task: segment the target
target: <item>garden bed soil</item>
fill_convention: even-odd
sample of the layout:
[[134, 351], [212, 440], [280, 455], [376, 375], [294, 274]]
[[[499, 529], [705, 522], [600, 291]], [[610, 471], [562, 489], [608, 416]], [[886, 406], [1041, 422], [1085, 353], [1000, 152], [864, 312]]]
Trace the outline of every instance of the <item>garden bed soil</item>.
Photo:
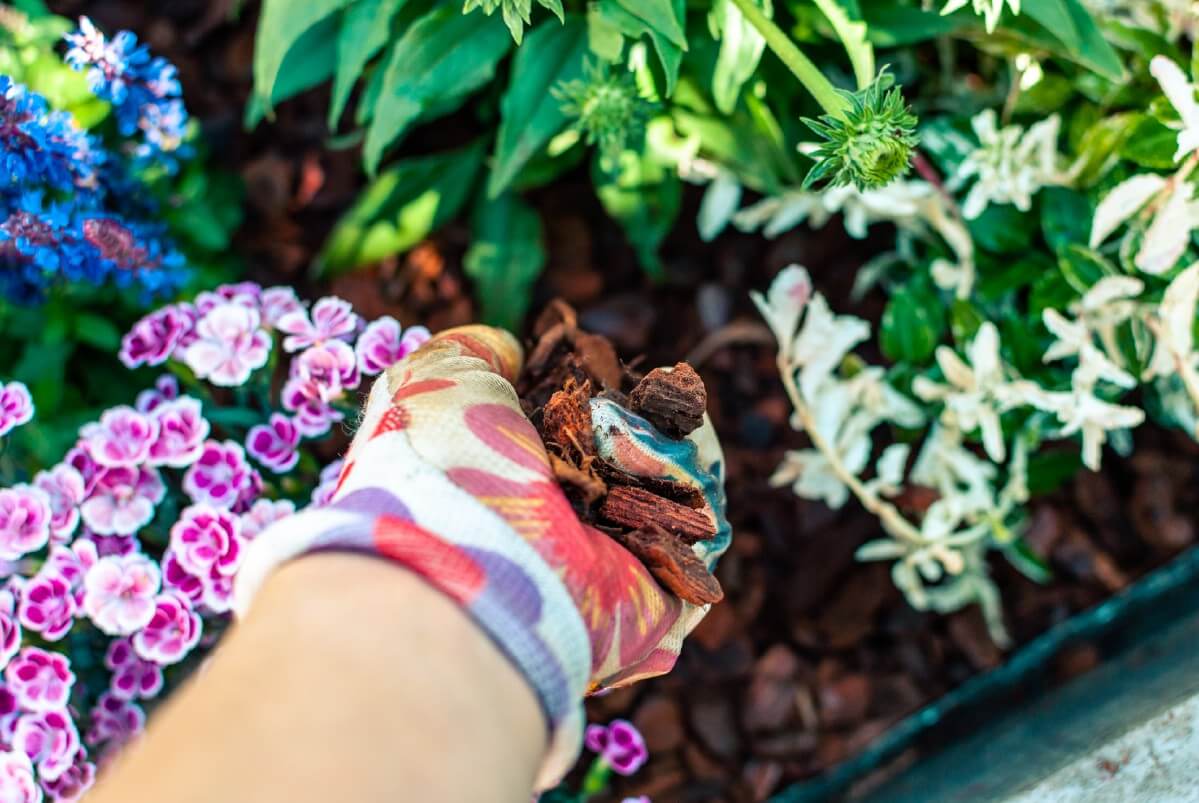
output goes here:
[[[708, 410], [724, 445], [733, 545], [716, 572], [726, 595], [689, 640], [673, 673], [589, 701], [592, 719], [629, 718], [645, 733], [652, 759], [636, 777], [619, 781], [615, 795], [645, 794], [662, 801], [758, 801], [790, 783], [816, 775], [854, 754], [906, 715], [1003, 660], [974, 608], [947, 616], [919, 613], [906, 606], [883, 564], [855, 563], [854, 549], [880, 532], [874, 519], [852, 504], [838, 512], [771, 487], [768, 478], [786, 450], [805, 443], [788, 425], [789, 407], [775, 373], [773, 341], [746, 297], [791, 261], [803, 263], [836, 308], [878, 322], [883, 299], [876, 294], [854, 304], [847, 299], [855, 272], [871, 252], [870, 244], [847, 239], [835, 219], [822, 231], [795, 230], [773, 241], [733, 233], [703, 244], [693, 228], [698, 193], [689, 191], [677, 226], [662, 249], [669, 280], [656, 287], [646, 281], [618, 228], [604, 216], [581, 170], [530, 196], [545, 221], [549, 263], [536, 288], [535, 308], [558, 296], [578, 308], [582, 327], [610, 338], [625, 357], [636, 355], [645, 367], [689, 360], [708, 388]], [[186, 0], [158, 5], [123, 0], [57, 0], [51, 8], [66, 15], [90, 14], [107, 29], [130, 28], [178, 65], [188, 105], [204, 124], [216, 161], [245, 178], [249, 216], [236, 242], [251, 279], [296, 285], [303, 293], [330, 290], [350, 299], [366, 318], [391, 313], [406, 325], [424, 323], [434, 330], [473, 321], [475, 311], [461, 266], [469, 231], [457, 223], [403, 256], [326, 284], [312, 285], [306, 271], [330, 227], [364, 184], [356, 149], [331, 150], [326, 146], [324, 89], [280, 106], [275, 122], [245, 134], [239, 122], [250, 89], [255, 3], [230, 20], [231, 1]], [[1146, 426], [1138, 430], [1135, 459], [1107, 458], [1102, 473], [1082, 472], [1033, 504], [1028, 542], [1055, 572], [1052, 584], [1038, 587], [997, 559], [992, 569], [1002, 592], [1008, 627], [1018, 645], [1122, 589], [1194, 542], [1194, 516], [1199, 507], [1199, 450], [1186, 438]], [[472, 136], [467, 116], [410, 137], [406, 151], [439, 150]], [[1060, 656], [1052, 672], [1061, 680], [1085, 671], [1103, 658], [1097, 649], [1083, 644]]]

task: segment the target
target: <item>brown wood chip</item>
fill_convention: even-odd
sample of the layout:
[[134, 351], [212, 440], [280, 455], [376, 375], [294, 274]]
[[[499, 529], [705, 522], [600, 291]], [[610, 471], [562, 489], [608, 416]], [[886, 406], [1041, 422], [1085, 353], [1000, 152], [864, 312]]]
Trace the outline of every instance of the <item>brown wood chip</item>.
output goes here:
[[669, 500], [641, 488], [631, 487], [613, 487], [597, 511], [602, 520], [633, 529], [660, 527], [687, 545], [713, 538], [716, 534], [715, 526], [708, 516], [700, 511]]
[[672, 369], [655, 369], [646, 375], [630, 394], [630, 406], [633, 411], [643, 416], [663, 433], [676, 438], [684, 437], [702, 425], [707, 402], [706, 391], [702, 380], [689, 364], [679, 363]]
[[639, 559], [662, 585], [681, 599], [696, 605], [713, 604], [723, 599], [723, 592], [719, 583], [689, 546], [659, 527], [651, 525], [649, 529], [613, 534], [614, 538]]

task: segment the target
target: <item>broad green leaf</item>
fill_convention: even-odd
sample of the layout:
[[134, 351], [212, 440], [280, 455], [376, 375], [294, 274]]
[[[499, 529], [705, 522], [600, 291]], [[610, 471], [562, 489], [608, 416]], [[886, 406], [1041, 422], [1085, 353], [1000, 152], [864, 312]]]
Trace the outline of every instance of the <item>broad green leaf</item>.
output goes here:
[[658, 280], [664, 278], [665, 271], [657, 252], [660, 245], [673, 226], [681, 206], [682, 190], [676, 171], [665, 167], [648, 156], [630, 152], [623, 153], [619, 171], [616, 175], [609, 175], [594, 162], [592, 174], [598, 196], [608, 214], [620, 223], [642, 266], [651, 279]]
[[120, 330], [108, 317], [85, 311], [74, 316], [73, 325], [75, 335], [80, 342], [85, 343], [105, 352], [115, 352], [119, 348], [122, 334]]
[[1119, 155], [1143, 167], [1162, 170], [1168, 170], [1174, 168], [1174, 156], [1177, 149], [1177, 141], [1178, 133], [1151, 116], [1145, 115], [1140, 117], [1119, 147]]
[[489, 196], [495, 198], [510, 185], [518, 172], [546, 143], [566, 125], [567, 119], [560, 108], [560, 103], [551, 93], [551, 89], [560, 82], [574, 80], [582, 76], [584, 59], [588, 51], [586, 22], [581, 17], [570, 15], [563, 26], [547, 21], [530, 32], [526, 42], [518, 51], [513, 61], [509, 84], [500, 104], [501, 119], [496, 140], [492, 169], [487, 188]]
[[1070, 244], [1062, 251], [1058, 263], [1062, 275], [1073, 289], [1081, 295], [1106, 276], [1118, 275], [1119, 271], [1110, 262], [1097, 252], [1081, 244]]
[[644, 21], [650, 29], [658, 32], [683, 50], [687, 49], [686, 37], [683, 26], [684, 22], [683, 17], [678, 11], [678, 5], [672, 0], [615, 0], [617, 4], [633, 15]]
[[249, 129], [257, 125], [274, 105], [326, 81], [333, 73], [336, 61], [336, 41], [337, 17], [328, 17], [304, 33], [294, 47], [289, 50], [272, 86], [269, 102], [256, 93], [247, 101], [243, 124]]
[[[868, 27], [860, 18], [856, 0], [814, 0], [816, 5], [829, 21], [846, 50], [854, 70], [855, 78], [859, 89], [864, 89], [872, 83], [876, 73], [873, 47], [868, 40]], [[847, 4], [853, 8], [847, 9]]]
[[1019, 17], [1005, 17], [1005, 28], [1030, 40], [1030, 44], [1046, 46], [1113, 81], [1123, 81], [1127, 75], [1119, 55], [1107, 41], [1086, 8], [1079, 0], [1038, 0], [1022, 5], [1023, 12]]
[[1077, 186], [1085, 187], [1090, 186], [1103, 177], [1119, 160], [1120, 154], [1125, 144], [1135, 133], [1137, 120], [1143, 115], [1125, 113], [1102, 117], [1088, 126], [1080, 138], [1076, 149], [1078, 163]]
[[1030, 494], [1036, 496], [1051, 492], [1061, 487], [1075, 476], [1082, 468], [1080, 453], [1077, 448], [1066, 448], [1064, 449], [1041, 449], [1030, 455], [1028, 461], [1028, 483]]
[[[302, 42], [302, 37], [316, 25], [344, 7], [350, 0], [264, 0], [256, 36], [253, 69], [255, 93], [270, 111], [275, 94], [275, 86], [285, 62], [285, 57]], [[300, 56], [306, 60], [309, 54], [300, 52]]]
[[1041, 225], [1044, 238], [1052, 250], [1061, 254], [1072, 244], [1085, 245], [1088, 241], [1094, 209], [1085, 195], [1062, 187], [1051, 187], [1043, 190], [1040, 198]]
[[884, 355], [892, 361], [923, 364], [931, 358], [945, 328], [944, 308], [935, 294], [914, 287], [906, 286], [898, 289], [892, 296], [883, 313], [880, 332], [880, 345]]
[[532, 285], [544, 267], [546, 254], [542, 239], [542, 228], [539, 216], [514, 194], [508, 191], [492, 201], [483, 199], [475, 213], [473, 224], [473, 241], [464, 258], [464, 270], [475, 282], [475, 295], [481, 308], [483, 322], [518, 332], [529, 305]]
[[862, 0], [860, 4], [863, 17], [867, 24], [867, 37], [878, 47], [897, 47], [914, 44], [957, 32], [968, 25], [967, 21], [960, 15], [942, 16], [936, 9], [925, 10], [919, 4], [903, 5], [891, 0]]
[[496, 66], [511, 47], [509, 37], [485, 16], [474, 14], [463, 15], [454, 5], [442, 5], [413, 24], [393, 47], [389, 56], [381, 89], [364, 145], [363, 160], [369, 173], [376, 169], [386, 148], [419, 116], [426, 106], [451, 98], [459, 98], [476, 89], [494, 76]]
[[968, 230], [978, 246], [985, 250], [997, 253], [1013, 253], [1025, 250], [1030, 244], [1036, 222], [1031, 216], [1021, 212], [1011, 205], [991, 203], [976, 219], [966, 221]]
[[[719, 38], [720, 46], [712, 78], [711, 92], [718, 110], [725, 115], [733, 113], [743, 85], [755, 74], [766, 44], [762, 36], [730, 0], [717, 0], [710, 13], [709, 22], [713, 35]], [[768, 16], [772, 16], [772, 0], [754, 0]]]
[[[662, 66], [666, 85], [664, 94], [667, 98], [673, 94], [677, 81], [682, 59], [683, 49], [663, 32], [650, 26], [645, 20], [631, 13], [617, 0], [601, 0], [588, 5], [589, 42], [592, 51], [609, 61], [619, 61], [623, 48], [622, 36], [634, 40], [648, 35]], [[686, 0], [672, 0], [674, 14], [681, 21], [685, 19]]]
[[[1045, 584], [1051, 581], [1053, 577], [1052, 571], [1048, 564], [1035, 552], [1024, 538], [1018, 538], [1011, 542], [1003, 545], [1001, 548], [1006, 559], [1019, 571], [1031, 580], [1040, 584]], [[1081, 462], [1076, 459], [1076, 465], [1070, 476], [1078, 472], [1081, 468]]]
[[343, 14], [337, 40], [337, 62], [331, 96], [328, 123], [330, 128], [335, 130], [354, 87], [367, 63], [389, 40], [391, 20], [407, 0], [356, 0]]
[[1040, 0], [1027, 4], [1023, 9], [1023, 13], [1035, 20], [1056, 36], [1073, 52], [1079, 52], [1083, 45], [1082, 35], [1074, 21], [1068, 6], [1068, 0]]
[[950, 329], [955, 342], [961, 343], [971, 341], [981, 326], [987, 319], [977, 306], [965, 299], [955, 299], [950, 308]]
[[377, 261], [410, 248], [459, 212], [470, 195], [483, 159], [483, 144], [479, 142], [461, 150], [399, 161], [383, 172], [369, 185], [356, 202], [341, 218], [328, 238], [318, 266], [318, 272], [335, 274], [357, 266]]

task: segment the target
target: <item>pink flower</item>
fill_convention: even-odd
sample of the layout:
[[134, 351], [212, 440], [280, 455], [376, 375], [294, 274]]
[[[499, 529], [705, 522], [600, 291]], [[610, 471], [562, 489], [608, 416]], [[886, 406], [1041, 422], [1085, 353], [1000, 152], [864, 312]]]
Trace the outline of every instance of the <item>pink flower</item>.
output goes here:
[[239, 519], [227, 510], [204, 505], [194, 505], [185, 509], [171, 530], [169, 547], [183, 568], [194, 575], [202, 577], [212, 574], [232, 576], [240, 563], [242, 543]]
[[624, 776], [632, 775], [643, 766], [648, 758], [648, 751], [642, 736], [633, 724], [623, 719], [615, 719], [608, 726], [596, 725], [589, 725], [585, 732], [585, 744], [588, 749], [599, 754], [600, 758], [615, 772]]
[[47, 471], [38, 472], [34, 480], [34, 486], [44, 491], [49, 499], [51, 513], [50, 526], [50, 539], [58, 543], [68, 541], [78, 525], [80, 517], [78, 508], [86, 496], [85, 482], [83, 476], [73, 467], [64, 463], [56, 466]]
[[429, 331], [423, 326], [411, 327], [401, 335], [401, 327], [398, 321], [390, 316], [383, 316], [370, 323], [359, 337], [355, 347], [358, 365], [363, 374], [374, 375], [387, 369], [424, 344], [430, 337]]
[[151, 446], [159, 435], [159, 423], [154, 418], [127, 406], [118, 406], [104, 412], [99, 422], [85, 425], [80, 431], [81, 441], [97, 464], [109, 468], [134, 467], [144, 462], [149, 455]]
[[130, 700], [136, 698], [149, 699], [155, 697], [164, 687], [164, 677], [161, 667], [157, 664], [143, 659], [136, 653], [130, 640], [122, 638], [111, 642], [105, 657], [105, 664], [113, 673], [110, 685], [110, 691], [115, 698]]
[[242, 283], [220, 285], [215, 291], [206, 291], [198, 294], [195, 301], [195, 305], [201, 314], [205, 314], [215, 307], [227, 303], [235, 303], [247, 308], [258, 310], [262, 289], [257, 283], [247, 281]]
[[177, 468], [187, 467], [200, 456], [204, 442], [210, 431], [209, 422], [201, 415], [201, 403], [192, 397], [183, 397], [175, 400], [161, 403], [154, 409], [153, 416], [159, 425], [159, 435], [150, 448], [148, 460], [150, 465], [165, 465]]
[[[21, 645], [21, 629], [16, 614], [17, 603], [13, 591], [5, 589], [0, 592], [0, 668], [5, 667], [18, 652]], [[0, 709], [0, 720], [5, 712]], [[5, 741], [0, 737], [0, 742]]]
[[652, 803], [651, 799], [647, 796], [642, 795], [637, 797], [627, 797], [622, 800], [621, 803]]
[[77, 607], [76, 600], [69, 580], [51, 567], [44, 568], [26, 583], [21, 593], [18, 608], [19, 620], [26, 630], [39, 633], [48, 641], [58, 641], [72, 628]]
[[7, 489], [0, 489], [0, 559], [14, 561], [28, 553], [44, 547], [49, 540], [52, 515], [49, 496], [43, 491], [27, 485], [18, 485]]
[[267, 468], [276, 473], [284, 473], [293, 469], [299, 459], [298, 445], [300, 441], [300, 433], [292, 419], [278, 413], [272, 413], [269, 425], [257, 425], [251, 428], [247, 436], [246, 449], [250, 454]]
[[205, 503], [224, 508], [232, 508], [246, 490], [252, 489], [254, 482], [252, 470], [246, 460], [242, 447], [234, 441], [217, 442], [209, 440], [204, 444], [200, 455], [184, 475], [182, 488], [195, 503]]
[[260, 328], [260, 317], [257, 310], [237, 303], [226, 302], [215, 306], [204, 315], [196, 326], [197, 340], [188, 346], [183, 359], [199, 378], [206, 378], [217, 386], [230, 387], [244, 385], [252, 372], [266, 364], [271, 351], [271, 336]]
[[154, 388], [141, 391], [136, 398], [135, 407], [138, 411], [145, 413], [153, 412], [157, 407], [166, 402], [174, 400], [179, 397], [179, 389], [178, 380], [172, 374], [165, 374], [156, 379]]
[[252, 540], [273, 523], [288, 517], [295, 513], [295, 505], [289, 500], [274, 501], [267, 499], [258, 499], [249, 510], [240, 517], [240, 529], [243, 539], [248, 542]]
[[120, 698], [109, 691], [99, 696], [96, 706], [90, 712], [91, 726], [84, 737], [89, 745], [96, 746], [106, 742], [121, 746], [125, 746], [143, 732], [146, 718], [143, 710], [136, 703]]
[[336, 491], [341, 472], [345, 462], [339, 459], [330, 463], [320, 472], [318, 485], [311, 494], [311, 504], [318, 507], [328, 504]]
[[282, 390], [281, 399], [284, 408], [294, 414], [293, 421], [299, 431], [303, 436], [311, 438], [318, 437], [328, 432], [333, 423], [340, 422], [344, 416], [327, 403], [322, 396], [321, 389], [314, 384], [294, 377], [286, 382]]
[[75, 541], [76, 546], [82, 542], [90, 544], [98, 557], [117, 556], [126, 555], [140, 550], [140, 543], [136, 537], [132, 537], [117, 535], [99, 535], [89, 531], [85, 536]]
[[96, 773], [96, 765], [86, 759], [86, 752], [81, 748], [77, 752], [73, 763], [56, 779], [52, 780], [42, 779], [42, 784], [45, 790], [56, 803], [70, 803], [78, 800], [94, 785]]
[[199, 642], [202, 629], [201, 619], [193, 610], [188, 600], [177, 593], [167, 591], [157, 597], [154, 615], [144, 629], [135, 634], [131, 642], [140, 657], [161, 665], [168, 665], [178, 662]]
[[0, 681], [0, 749], [11, 744], [17, 717], [22, 713], [20, 705], [15, 695]]
[[6, 384], [0, 385], [0, 437], [8, 434], [11, 430], [32, 420], [35, 410], [30, 394], [26, 386], [18, 381], [13, 381]]
[[[63, 577], [68, 583], [75, 600], [77, 610], [82, 608], [84, 595], [84, 579], [86, 574], [99, 558], [96, 544], [87, 538], [78, 538], [69, 547], [58, 544], [51, 545], [49, 556], [41, 571], [51, 571]], [[121, 537], [119, 541], [132, 545], [134, 539]]]
[[144, 364], [158, 365], [164, 362], [172, 355], [184, 334], [192, 325], [191, 317], [182, 309], [175, 305], [169, 305], [142, 317], [123, 338], [121, 348], [118, 356], [125, 366], [132, 369]]
[[163, 583], [164, 589], [176, 592], [186, 599], [193, 607], [203, 605], [207, 588], [204, 579], [187, 571], [172, 551], [168, 550], [162, 560]]
[[75, 679], [66, 656], [34, 647], [24, 647], [5, 669], [5, 678], [8, 688], [15, 696], [20, 706], [27, 711], [46, 711], [64, 708], [68, 702]]
[[360, 381], [360, 375], [353, 349], [344, 342], [337, 340], [332, 340], [307, 348], [291, 364], [291, 376], [317, 389], [319, 395], [322, 401], [331, 401], [342, 397], [345, 391], [357, 387]]
[[53, 781], [70, 769], [81, 747], [78, 731], [72, 717], [64, 708], [22, 714], [17, 720], [13, 738], [14, 749], [25, 753], [36, 766], [39, 777], [43, 780]]
[[156, 563], [138, 552], [123, 556], [109, 556], [100, 558], [85, 576], [84, 610], [96, 626], [104, 633], [115, 636], [128, 635], [145, 626], [153, 615], [154, 599], [160, 588], [161, 576]]
[[101, 467], [96, 463], [86, 449], [81, 446], [77, 445], [67, 452], [62, 462], [79, 472], [84, 481], [85, 495], [90, 494], [94, 488], [102, 471]]
[[92, 530], [101, 535], [132, 535], [152, 520], [155, 506], [163, 499], [166, 488], [157, 470], [152, 467], [107, 469], [100, 475], [91, 494], [80, 507], [83, 522]]
[[35, 779], [33, 765], [28, 755], [20, 750], [0, 750], [0, 799], [7, 803], [40, 803], [44, 800], [42, 790]]
[[261, 299], [261, 313], [264, 327], [277, 327], [278, 322], [286, 315], [293, 313], [304, 314], [304, 308], [292, 288], [283, 286], [275, 286], [263, 291]]
[[284, 315], [277, 321], [276, 328], [288, 335], [283, 342], [284, 349], [289, 352], [293, 352], [334, 339], [349, 339], [357, 329], [360, 319], [352, 310], [352, 304], [342, 299], [330, 296], [322, 298], [313, 305], [311, 320], [303, 310], [297, 310]]

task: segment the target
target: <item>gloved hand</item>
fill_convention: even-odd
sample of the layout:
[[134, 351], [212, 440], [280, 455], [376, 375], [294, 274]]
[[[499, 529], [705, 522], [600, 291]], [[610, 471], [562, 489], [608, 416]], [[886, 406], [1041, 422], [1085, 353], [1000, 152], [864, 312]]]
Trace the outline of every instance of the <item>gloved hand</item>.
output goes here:
[[[670, 671], [686, 636], [708, 610], [685, 603], [661, 587], [639, 561], [608, 536], [581, 523], [553, 477], [542, 441], [522, 412], [512, 384], [521, 369], [522, 351], [516, 340], [501, 330], [473, 325], [444, 332], [382, 376], [373, 387], [331, 503], [280, 522], [254, 539], [237, 582], [237, 610], [241, 612], [272, 569], [292, 557], [320, 549], [364, 551], [397, 561], [460, 603], [526, 676], [539, 697], [552, 729], [551, 747], [539, 778], [539, 788], [551, 786], [570, 768], [578, 753], [583, 721], [582, 694]], [[731, 534], [724, 515], [723, 458], [709, 421], [683, 442], [668, 439], [639, 417], [599, 398], [592, 401], [598, 453], [627, 472], [684, 482], [702, 490], [718, 536], [694, 547], [711, 568], [729, 545]]]

